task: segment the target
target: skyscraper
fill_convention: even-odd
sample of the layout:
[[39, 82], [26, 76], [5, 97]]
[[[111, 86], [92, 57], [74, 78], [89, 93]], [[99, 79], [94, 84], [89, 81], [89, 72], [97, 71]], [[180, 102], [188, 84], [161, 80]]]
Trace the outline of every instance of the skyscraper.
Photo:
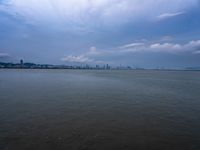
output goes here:
[[20, 63], [20, 67], [23, 68], [23, 60], [21, 58]]

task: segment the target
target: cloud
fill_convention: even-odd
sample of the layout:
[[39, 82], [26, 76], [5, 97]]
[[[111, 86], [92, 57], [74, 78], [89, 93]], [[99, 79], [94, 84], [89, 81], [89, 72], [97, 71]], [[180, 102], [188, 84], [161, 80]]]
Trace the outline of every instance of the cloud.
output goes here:
[[86, 54], [89, 55], [97, 55], [101, 53], [97, 50], [97, 48], [93, 46], [93, 47], [90, 48], [88, 53]]
[[135, 47], [142, 46], [145, 44], [143, 43], [130, 43], [132, 44], [127, 44], [120, 47], [121, 49], [122, 47], [122, 49]]
[[185, 12], [178, 12], [174, 13], [165, 13], [158, 16], [157, 17], [158, 20], [162, 20], [171, 18], [179, 16], [185, 14]]
[[197, 41], [194, 40], [192, 41], [191, 41], [185, 46], [189, 47], [196, 48], [200, 49], [200, 40], [195, 40]]
[[[36, 25], [45, 24], [45, 25], [53, 23], [53, 27], [57, 25], [64, 27], [73, 28], [76, 24], [76, 29], [78, 28], [86, 30], [91, 27], [98, 27], [102, 25], [121, 24], [128, 22], [132, 22], [146, 18], [147, 19], [157, 16], [161, 19], [165, 19], [183, 14], [184, 10], [192, 7], [198, 4], [198, 0], [175, 0], [150, 0], [146, 1], [136, 0], [77, 0], [16, 0], [3, 0], [0, 4], [0, 11], [3, 11], [15, 17], [23, 18], [27, 22]], [[178, 12], [176, 13], [170, 13], [160, 14], [163, 12]]]
[[200, 50], [200, 40], [192, 41], [190, 41], [184, 44], [178, 43], [166, 43], [152, 42], [148, 41], [145, 43], [134, 43], [123, 45], [119, 47], [115, 48], [112, 48], [112, 50], [107, 50], [107, 52], [115, 54], [118, 53], [137, 53], [144, 52], [161, 53], [169, 53], [174, 54], [185, 53], [189, 53], [198, 54]]
[[76, 56], [70, 55], [68, 56], [67, 56], [61, 59], [62, 61], [72, 63], [89, 63], [94, 61], [94, 60], [87, 57], [83, 55]]
[[62, 61], [70, 63], [79, 63], [86, 64], [84, 63], [93, 64], [112, 64], [113, 62], [109, 60], [104, 59], [106, 58], [110, 58], [108, 57], [112, 56], [114, 51], [102, 49], [103, 50], [96, 50], [98, 49], [94, 46], [91, 47], [85, 52], [79, 55], [70, 55], [63, 58], [60, 60]]
[[7, 53], [0, 53], [0, 59], [3, 58], [1, 59], [9, 58], [11, 56]]
[[141, 53], [145, 55], [153, 54], [157, 53], [162, 54], [170, 54], [174, 55], [185, 54], [191, 54], [195, 55], [200, 54], [200, 40], [195, 40], [184, 43], [164, 43], [147, 41], [146, 39], [146, 43], [133, 43], [127, 44], [120, 46], [107, 49], [105, 49], [97, 50], [97, 48], [93, 46], [87, 51], [86, 52], [76, 56], [74, 55], [70, 55], [63, 58], [61, 60], [65, 62], [72, 63], [79, 63], [86, 64], [84, 63], [93, 64], [115, 64], [115, 62], [117, 62], [116, 58], [122, 60], [127, 57], [125, 56], [134, 56], [131, 54], [139, 54]]
[[192, 51], [194, 55], [195, 54], [199, 54], [200, 48], [200, 40], [195, 40], [197, 41], [190, 41], [188, 44], [184, 45], [185, 50], [190, 51]]
[[[79, 58], [86, 58], [86, 60], [92, 60], [94, 63], [96, 58], [100, 58], [102, 59], [105, 57], [111, 57], [115, 55], [118, 55], [132, 53], [164, 53], [175, 54], [186, 53], [199, 54], [200, 48], [200, 40], [196, 40], [190, 41], [186, 43], [167, 43], [151, 42], [146, 40], [146, 43], [133, 43], [127, 44], [117, 47], [115, 47], [107, 49], [103, 49], [99, 51], [96, 47], [91, 47], [88, 51], [81, 55], [80, 54], [81, 57]], [[72, 56], [68, 57], [71, 58], [71, 57]]]
[[183, 48], [180, 44], [166, 43], [160, 44], [162, 43], [157, 43], [153, 44], [149, 46], [149, 50], [153, 52], [162, 52], [175, 53], [180, 52], [184, 49]]

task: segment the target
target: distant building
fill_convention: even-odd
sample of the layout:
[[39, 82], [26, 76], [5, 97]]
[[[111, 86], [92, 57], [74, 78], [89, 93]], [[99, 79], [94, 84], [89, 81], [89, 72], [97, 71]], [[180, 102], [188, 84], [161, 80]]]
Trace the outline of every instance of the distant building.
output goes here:
[[96, 65], [96, 69], [100, 69], [100, 66], [98, 65]]
[[110, 67], [107, 63], [106, 68], [108, 71], [110, 68]]
[[24, 64], [22, 58], [20, 61], [20, 67], [23, 68]]

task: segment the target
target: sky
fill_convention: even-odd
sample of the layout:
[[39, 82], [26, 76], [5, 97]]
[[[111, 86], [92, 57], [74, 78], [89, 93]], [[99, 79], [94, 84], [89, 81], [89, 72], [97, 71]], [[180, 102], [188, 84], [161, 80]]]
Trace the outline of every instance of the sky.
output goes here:
[[0, 61], [7, 62], [19, 62], [20, 58], [27, 62], [57, 64], [87, 64], [100, 65], [109, 64], [115, 66], [124, 65], [128, 65], [132, 67], [157, 68], [157, 67], [168, 68], [200, 67], [200, 0], [55, 0], [0, 0]]

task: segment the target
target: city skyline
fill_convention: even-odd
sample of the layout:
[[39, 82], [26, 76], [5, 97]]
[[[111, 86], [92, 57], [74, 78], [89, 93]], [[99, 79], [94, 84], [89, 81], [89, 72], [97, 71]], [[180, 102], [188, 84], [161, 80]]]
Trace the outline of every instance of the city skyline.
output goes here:
[[177, 70], [184, 71], [200, 71], [200, 67], [194, 67], [176, 68], [169, 68], [161, 66], [154, 67], [150, 68], [145, 68], [138, 66], [133, 66], [120, 64], [119, 66], [115, 65], [104, 64], [98, 65], [100, 64], [65, 64], [61, 65], [51, 64], [40, 64], [32, 62], [24, 62], [24, 61], [22, 58], [18, 63], [8, 62], [0, 62], [0, 69], [78, 69], [95, 70], [162, 70], [171, 71], [169, 70], [179, 71]]

